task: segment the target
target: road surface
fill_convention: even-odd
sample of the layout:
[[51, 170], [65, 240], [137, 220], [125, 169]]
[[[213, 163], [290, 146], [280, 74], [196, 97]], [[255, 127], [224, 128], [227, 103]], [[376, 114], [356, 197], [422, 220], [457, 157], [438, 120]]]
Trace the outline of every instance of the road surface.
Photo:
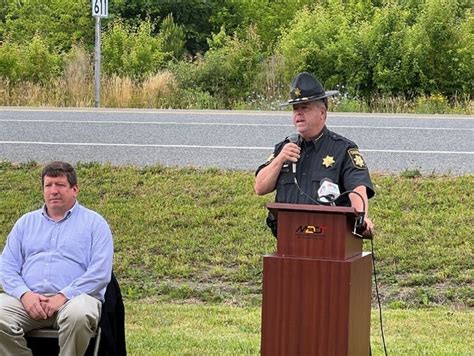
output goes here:
[[[143, 166], [159, 164], [173, 166], [213, 167], [242, 170], [253, 170], [271, 154], [274, 144], [293, 132], [290, 112], [213, 111], [113, 109], [62, 109], [14, 108], [2, 107], [0, 111], [0, 159], [15, 162], [65, 160], [72, 163], [81, 162], [106, 162], [116, 165], [132, 165]], [[357, 142], [372, 172], [399, 173], [408, 169], [416, 169], [425, 174], [472, 174], [474, 170], [474, 116], [413, 115], [329, 113], [327, 123], [330, 129]]]

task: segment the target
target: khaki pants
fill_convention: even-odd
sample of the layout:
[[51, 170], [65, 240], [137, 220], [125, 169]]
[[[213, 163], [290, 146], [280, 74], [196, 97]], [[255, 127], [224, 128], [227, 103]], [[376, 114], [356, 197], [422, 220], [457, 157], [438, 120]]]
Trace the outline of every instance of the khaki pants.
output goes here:
[[97, 299], [85, 294], [82, 294], [66, 302], [54, 316], [44, 320], [35, 320], [30, 317], [19, 300], [2, 292], [0, 295], [0, 355], [5, 356], [13, 356], [32, 355], [32, 351], [28, 348], [24, 335], [31, 330], [39, 328], [51, 327], [59, 329], [59, 347], [61, 356], [82, 356], [86, 352], [90, 339], [97, 329], [100, 318], [102, 303]]

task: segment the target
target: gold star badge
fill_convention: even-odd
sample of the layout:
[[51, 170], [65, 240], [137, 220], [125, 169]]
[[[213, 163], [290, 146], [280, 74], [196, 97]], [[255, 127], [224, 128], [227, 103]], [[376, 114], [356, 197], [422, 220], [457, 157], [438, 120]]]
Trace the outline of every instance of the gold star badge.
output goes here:
[[357, 148], [351, 148], [353, 149], [349, 149], [348, 152], [354, 166], [359, 169], [367, 169], [365, 161], [363, 157]]
[[323, 162], [322, 164], [327, 168], [328, 168], [334, 165], [335, 163], [334, 157], [327, 155], [324, 159], [323, 157]]
[[302, 96], [301, 95], [301, 90], [299, 88], [295, 88], [294, 93], [296, 97]]

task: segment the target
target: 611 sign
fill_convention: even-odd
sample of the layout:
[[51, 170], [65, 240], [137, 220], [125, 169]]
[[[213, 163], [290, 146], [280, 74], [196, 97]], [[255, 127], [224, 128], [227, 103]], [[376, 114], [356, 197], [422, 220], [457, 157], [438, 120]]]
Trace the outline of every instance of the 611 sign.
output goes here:
[[103, 17], [108, 17], [108, 0], [92, 0], [92, 16]]

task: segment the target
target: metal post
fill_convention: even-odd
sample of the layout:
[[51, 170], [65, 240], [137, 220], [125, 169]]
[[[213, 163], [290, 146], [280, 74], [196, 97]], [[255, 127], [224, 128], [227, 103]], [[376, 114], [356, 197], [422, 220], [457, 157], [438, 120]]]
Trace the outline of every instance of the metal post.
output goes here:
[[100, 81], [101, 59], [101, 20], [100, 16], [95, 16], [96, 21], [95, 32], [95, 107], [100, 108]]

